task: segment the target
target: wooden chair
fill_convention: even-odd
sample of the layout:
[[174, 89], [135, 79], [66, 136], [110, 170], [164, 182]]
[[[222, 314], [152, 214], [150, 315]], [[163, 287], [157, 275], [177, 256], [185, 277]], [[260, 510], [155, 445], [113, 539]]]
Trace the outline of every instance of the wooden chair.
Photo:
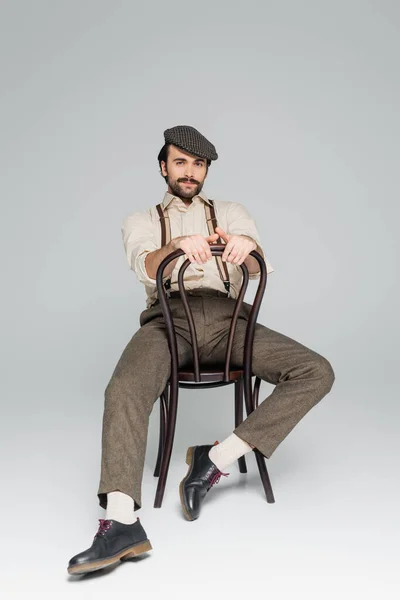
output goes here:
[[[188, 258], [181, 266], [178, 275], [178, 287], [189, 324], [193, 354], [193, 370], [179, 370], [176, 334], [167, 296], [163, 283], [163, 272], [169, 262], [185, 254], [179, 249], [167, 255], [159, 265], [156, 276], [156, 282], [159, 300], [165, 321], [171, 358], [171, 375], [163, 392], [160, 397], [160, 426], [158, 455], [154, 476], [159, 478], [155, 499], [154, 508], [160, 508], [162, 504], [173, 445], [177, 413], [179, 388], [202, 389], [235, 384], [235, 428], [243, 421], [243, 391], [247, 416], [258, 406], [261, 379], [256, 377], [253, 389], [252, 382], [252, 350], [255, 326], [267, 281], [267, 269], [262, 257], [256, 250], [250, 253], [259, 263], [261, 272], [257, 290], [248, 321], [244, 346], [243, 369], [230, 370], [231, 353], [237, 320], [248, 285], [249, 277], [248, 269], [244, 263], [240, 264], [243, 274], [241, 289], [233, 312], [226, 351], [224, 369], [220, 368], [202, 370], [199, 361], [195, 325], [184, 287], [184, 274], [190, 263]], [[264, 457], [258, 450], [253, 449], [268, 504], [275, 501]], [[210, 245], [212, 255], [222, 255], [225, 248], [224, 244]], [[244, 455], [238, 461], [241, 474], [248, 472]]]

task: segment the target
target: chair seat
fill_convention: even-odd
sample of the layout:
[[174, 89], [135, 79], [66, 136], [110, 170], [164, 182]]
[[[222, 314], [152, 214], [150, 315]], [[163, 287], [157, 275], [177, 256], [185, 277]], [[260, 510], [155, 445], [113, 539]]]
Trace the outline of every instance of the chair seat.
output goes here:
[[[178, 373], [178, 378], [179, 382], [192, 382], [196, 384], [212, 382], [224, 382], [224, 370], [220, 368], [213, 369], [202, 370], [200, 373], [200, 382], [196, 382], [194, 372], [190, 370], [180, 370]], [[233, 382], [243, 377], [244, 370], [240, 369], [229, 371], [229, 381]]]

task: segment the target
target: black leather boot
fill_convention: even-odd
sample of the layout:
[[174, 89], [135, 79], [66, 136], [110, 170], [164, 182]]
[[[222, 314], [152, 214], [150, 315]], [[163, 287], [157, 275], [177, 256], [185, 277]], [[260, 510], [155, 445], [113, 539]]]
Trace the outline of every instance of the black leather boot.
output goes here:
[[68, 569], [68, 573], [75, 575], [79, 575], [106, 567], [114, 564], [122, 560], [138, 556], [153, 549], [144, 529], [138, 519], [132, 524], [127, 525], [114, 520], [99, 519], [100, 524], [91, 547], [72, 558], [69, 562]]
[[180, 484], [180, 495], [181, 503], [185, 517], [191, 521], [197, 519], [199, 515], [201, 506], [206, 495], [212, 486], [219, 482], [221, 475], [226, 476], [229, 474], [222, 473], [210, 459], [208, 455], [212, 445], [192, 446], [187, 450], [186, 462], [189, 466], [187, 474]]

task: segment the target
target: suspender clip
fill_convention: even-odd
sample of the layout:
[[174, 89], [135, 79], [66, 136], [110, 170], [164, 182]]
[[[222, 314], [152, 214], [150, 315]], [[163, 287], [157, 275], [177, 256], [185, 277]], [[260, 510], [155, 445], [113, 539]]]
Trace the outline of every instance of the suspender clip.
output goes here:
[[228, 298], [232, 297], [231, 296], [230, 289], [230, 283], [231, 282], [227, 281], [222, 282], [224, 283], [225, 289], [226, 289], [228, 294]]
[[171, 288], [171, 280], [169, 277], [164, 283], [164, 287], [166, 291], [168, 299], [170, 298]]

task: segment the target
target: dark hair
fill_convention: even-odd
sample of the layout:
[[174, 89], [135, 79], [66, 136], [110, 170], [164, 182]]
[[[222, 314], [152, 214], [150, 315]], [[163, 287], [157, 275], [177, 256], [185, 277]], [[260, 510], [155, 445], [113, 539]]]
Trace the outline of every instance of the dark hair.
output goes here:
[[[167, 163], [168, 153], [168, 149], [171, 144], [167, 143], [161, 149], [158, 155], [157, 159], [159, 163], [161, 177], [162, 176], [165, 180], [167, 184], [168, 178], [166, 175], [165, 178], [162, 174], [161, 165], [161, 161]], [[211, 159], [207, 159], [207, 171], [211, 163]]]

